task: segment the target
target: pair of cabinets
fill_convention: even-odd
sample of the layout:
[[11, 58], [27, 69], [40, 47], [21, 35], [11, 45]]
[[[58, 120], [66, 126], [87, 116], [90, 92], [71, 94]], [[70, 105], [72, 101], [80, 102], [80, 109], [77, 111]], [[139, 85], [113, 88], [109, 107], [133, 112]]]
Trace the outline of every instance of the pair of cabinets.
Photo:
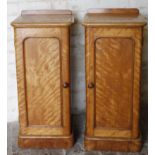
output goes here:
[[[86, 72], [86, 121], [85, 146], [87, 150], [100, 149], [118, 151], [139, 151], [141, 144], [139, 126], [139, 109], [140, 105], [139, 101], [140, 83], [140, 75], [141, 53], [143, 26], [145, 25], [144, 18], [140, 15], [138, 9], [90, 9], [86, 15], [83, 23], [85, 27], [85, 42], [86, 50], [85, 54]], [[19, 136], [19, 145], [22, 147], [34, 147], [39, 148], [43, 147], [60, 148], [67, 148], [73, 146], [73, 139], [70, 116], [70, 38], [70, 25], [75, 22], [71, 11], [67, 10], [53, 10], [45, 11], [23, 11], [21, 16], [11, 23], [14, 27], [15, 33], [16, 63], [18, 90], [19, 114], [20, 129]]]

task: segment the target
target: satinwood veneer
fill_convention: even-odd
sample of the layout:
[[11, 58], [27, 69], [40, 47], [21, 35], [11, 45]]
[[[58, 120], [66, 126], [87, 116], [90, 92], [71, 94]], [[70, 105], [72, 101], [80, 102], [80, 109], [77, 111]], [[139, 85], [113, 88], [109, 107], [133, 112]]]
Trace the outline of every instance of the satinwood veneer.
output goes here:
[[86, 60], [86, 119], [85, 146], [86, 150], [97, 150], [120, 151], [139, 151], [141, 147], [141, 137], [139, 128], [140, 98], [140, 81], [141, 59], [142, 42], [143, 32], [143, 27], [145, 24], [145, 18], [139, 14], [139, 9], [90, 9], [85, 16], [83, 24], [85, 27], [85, 42], [86, 50], [85, 54]]
[[17, 81], [18, 87], [19, 116], [20, 127], [19, 134], [19, 146], [25, 148], [67, 148], [73, 146], [73, 140], [70, 117], [70, 57], [70, 42], [70, 27], [74, 20], [71, 10], [41, 10], [39, 11], [22, 11], [22, 15], [12, 22], [14, 29], [14, 34], [16, 54]]

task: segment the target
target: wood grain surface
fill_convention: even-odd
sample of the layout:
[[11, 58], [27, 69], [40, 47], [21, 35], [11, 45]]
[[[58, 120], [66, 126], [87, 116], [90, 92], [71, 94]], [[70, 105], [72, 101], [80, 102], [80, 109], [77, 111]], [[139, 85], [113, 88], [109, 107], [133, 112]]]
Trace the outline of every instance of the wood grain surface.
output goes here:
[[[47, 13], [47, 11], [40, 11], [41, 15], [34, 15], [39, 12], [25, 11], [23, 16], [19, 17], [18, 20], [14, 21], [13, 23], [15, 35], [16, 61], [18, 92], [19, 114], [20, 129], [19, 136], [19, 146], [29, 148], [29, 147], [40, 148], [48, 147], [55, 148], [66, 148], [71, 147], [73, 143], [73, 139], [70, 120], [70, 62], [69, 58], [70, 52], [69, 46], [70, 36], [70, 28], [72, 17], [68, 11], [66, 17], [63, 10], [60, 15], [60, 11], [51, 11]], [[55, 16], [55, 12], [59, 14], [56, 18], [51, 18]], [[24, 21], [27, 25], [22, 26]], [[62, 18], [66, 21], [61, 21]], [[57, 18], [57, 21], [53, 20]], [[34, 13], [32, 16], [31, 13]]]
[[[86, 42], [89, 40], [86, 47], [86, 71], [87, 93], [87, 134], [91, 136], [116, 137], [131, 137], [135, 138], [139, 136], [139, 122], [139, 112], [140, 74], [141, 40], [142, 30], [139, 28], [130, 29], [132, 28], [116, 28], [87, 28], [86, 32], [88, 35], [88, 39], [86, 35]], [[95, 86], [93, 89], [88, 88], [88, 84], [92, 82]]]
[[[70, 83], [69, 64], [69, 29], [64, 27], [60, 28], [53, 28], [49, 29], [45, 28], [40, 29], [40, 28], [15, 29], [16, 60], [17, 72], [18, 91], [20, 119], [21, 134], [24, 135], [63, 135], [63, 134], [67, 135], [71, 133], [70, 126], [70, 88], [63, 88], [63, 83]], [[30, 126], [36, 124], [39, 123], [40, 127], [34, 126]], [[59, 40], [61, 40], [61, 47], [59, 42]], [[44, 116], [46, 112], [47, 116]], [[43, 125], [47, 125], [48, 123], [48, 127]], [[60, 65], [62, 66], [60, 70]], [[38, 116], [41, 114], [43, 116]], [[25, 52], [22, 50], [25, 49]], [[55, 112], [52, 110], [56, 110]]]
[[132, 93], [133, 71], [134, 48], [133, 50], [134, 43], [133, 40], [129, 38], [119, 38], [100, 38], [96, 40], [95, 45], [95, 86], [96, 84], [95, 91], [95, 95], [96, 93], [95, 100], [95, 127], [98, 128], [119, 129], [130, 129], [132, 126], [132, 99]]
[[134, 8], [101, 8], [99, 9], [89, 9], [87, 12], [87, 13], [84, 18], [83, 25], [86, 26], [93, 26], [98, 27], [102, 26], [107, 26], [112, 27], [110, 26], [127, 27], [134, 27], [145, 26], [147, 21], [146, 17], [140, 14], [138, 9]]
[[136, 8], [99, 8], [101, 9], [97, 8], [98, 9], [93, 8], [92, 9], [88, 9], [87, 12], [89, 14], [102, 15], [106, 15], [110, 16], [108, 15], [117, 16], [138, 16], [139, 14], [139, 10]]
[[61, 96], [62, 98], [61, 88], [62, 90], [61, 83], [61, 77], [60, 73], [61, 69], [60, 54], [60, 44], [58, 39], [56, 38], [27, 38], [24, 42], [25, 67], [26, 73], [25, 71], [26, 81], [26, 87], [28, 118], [28, 124], [29, 126], [38, 125], [56, 126], [61, 127], [62, 125], [61, 115], [62, 109], [61, 104], [62, 106]]
[[131, 139], [126, 139], [116, 138], [118, 139], [102, 138], [101, 137], [99, 138], [85, 137], [85, 146], [87, 151], [94, 150], [96, 150], [113, 151], [114, 153], [119, 152], [138, 152], [140, 151], [142, 146], [141, 142], [141, 138]]
[[72, 11], [70, 10], [23, 10], [21, 13], [22, 16], [27, 15], [71, 15], [72, 13]]
[[[140, 105], [140, 83], [141, 59], [142, 37], [142, 29], [145, 24], [144, 17], [139, 16], [133, 17], [121, 17], [118, 15], [122, 10], [117, 14], [115, 9], [111, 11], [116, 15], [109, 16], [99, 15], [92, 15], [94, 10], [88, 14], [86, 14], [84, 22], [85, 27], [86, 57], [86, 105], [86, 123], [85, 146], [87, 150], [131, 151], [139, 151], [141, 147], [141, 141], [139, 127]], [[109, 13], [110, 10], [96, 10], [100, 14]]]
[[38, 136], [33, 137], [29, 136], [30, 137], [25, 136], [24, 138], [24, 136], [20, 136], [18, 142], [18, 143], [20, 147], [25, 149], [28, 148], [36, 148], [38, 149], [43, 148], [47, 148], [52, 149], [50, 148], [56, 149], [60, 149], [64, 148], [68, 149], [68, 148], [72, 147], [73, 143], [73, 135], [69, 135], [71, 136], [59, 136], [61, 137], [55, 136], [57, 137], [51, 136], [52, 137], [48, 136], [49, 137], [45, 136], [39, 137], [40, 136], [36, 137]]
[[26, 11], [22, 11], [21, 16], [20, 16], [14, 20], [11, 24], [12, 26], [20, 28], [26, 28], [30, 27], [31, 28], [38, 27], [40, 28], [45, 27], [49, 28], [50, 27], [62, 27], [69, 26], [74, 23], [74, 16], [73, 16], [71, 11], [69, 10], [24, 10]]

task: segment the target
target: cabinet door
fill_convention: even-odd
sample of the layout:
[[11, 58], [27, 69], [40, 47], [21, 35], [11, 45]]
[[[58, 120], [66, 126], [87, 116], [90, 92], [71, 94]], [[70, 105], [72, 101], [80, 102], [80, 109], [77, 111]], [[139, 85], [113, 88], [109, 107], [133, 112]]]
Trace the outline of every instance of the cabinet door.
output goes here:
[[29, 28], [25, 29], [16, 29], [16, 50], [17, 72], [18, 87], [19, 99], [19, 111], [20, 125], [21, 129], [20, 131], [21, 135], [39, 135], [43, 136], [58, 135], [66, 135], [70, 134], [70, 110], [69, 103], [70, 105], [69, 82], [69, 50], [68, 35], [69, 33], [67, 28], [44, 28], [38, 29]]
[[87, 33], [86, 42], [88, 43], [86, 55], [86, 71], [87, 79], [86, 77], [87, 89], [87, 135], [91, 136], [102, 137], [120, 137], [124, 138], [137, 137], [139, 134], [138, 128], [139, 112], [139, 90], [140, 72], [141, 34], [141, 29], [135, 28], [98, 28], [88, 28], [86, 32]]

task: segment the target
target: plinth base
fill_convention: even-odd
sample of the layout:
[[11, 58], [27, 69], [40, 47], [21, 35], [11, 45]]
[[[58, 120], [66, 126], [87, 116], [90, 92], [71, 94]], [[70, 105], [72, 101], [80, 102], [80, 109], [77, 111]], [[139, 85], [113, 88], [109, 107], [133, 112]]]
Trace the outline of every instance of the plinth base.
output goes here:
[[24, 148], [62, 148], [66, 149], [72, 147], [73, 145], [73, 135], [69, 135], [71, 136], [58, 136], [50, 137], [52, 136], [44, 137], [46, 136], [40, 137], [42, 136], [19, 136], [18, 141], [19, 147]]
[[84, 143], [86, 150], [90, 151], [91, 150], [95, 150], [112, 151], [129, 152], [139, 152], [141, 149], [141, 137], [140, 137], [136, 139], [131, 139], [115, 138], [98, 138], [86, 137], [85, 135], [85, 141]]

